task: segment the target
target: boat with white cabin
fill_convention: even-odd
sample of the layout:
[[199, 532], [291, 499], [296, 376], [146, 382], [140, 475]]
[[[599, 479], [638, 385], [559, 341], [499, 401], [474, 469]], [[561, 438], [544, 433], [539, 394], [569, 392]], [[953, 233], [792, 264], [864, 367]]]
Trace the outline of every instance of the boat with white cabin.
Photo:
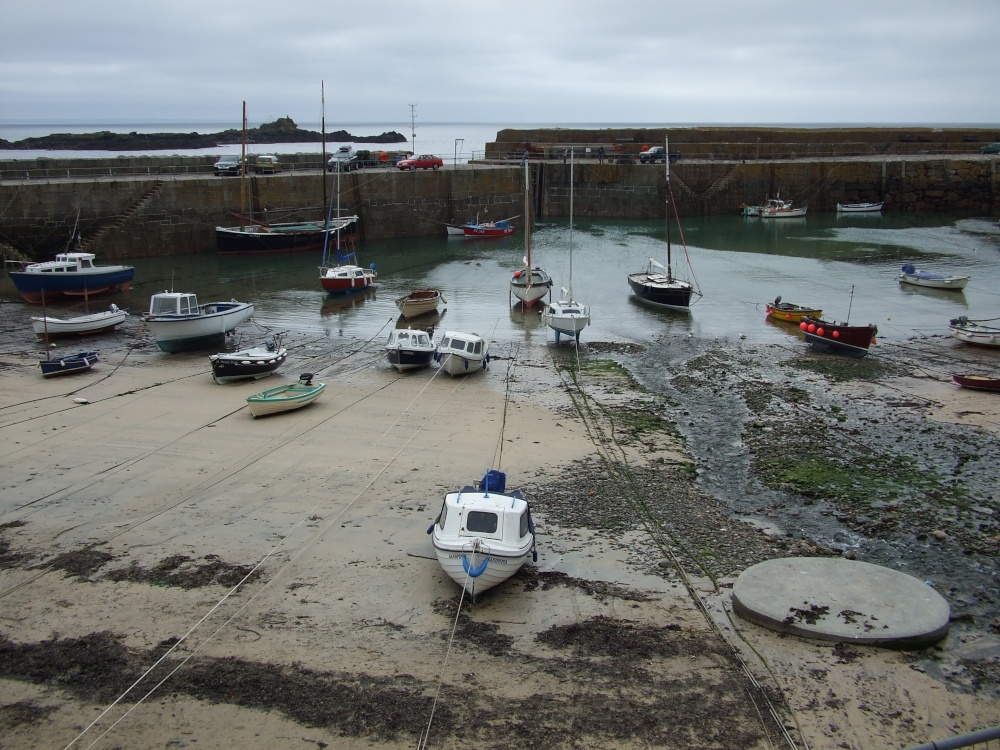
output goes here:
[[433, 525], [428, 529], [438, 561], [445, 573], [473, 598], [510, 578], [527, 562], [529, 556], [537, 560], [535, 528], [528, 503], [520, 490], [507, 491], [505, 473], [490, 469], [480, 482], [446, 495], [440, 512]]
[[453, 377], [477, 372], [488, 368], [489, 360], [488, 345], [484, 338], [478, 334], [455, 331], [446, 331], [437, 346], [433, 358], [446, 373]]
[[254, 314], [254, 304], [232, 300], [228, 302], [221, 301], [199, 304], [195, 293], [164, 292], [151, 295], [149, 313], [142, 320], [153, 334], [160, 348], [164, 351], [170, 353], [199, 348], [222, 338]]
[[122, 265], [99, 266], [94, 263], [96, 257], [93, 253], [77, 252], [65, 252], [57, 254], [54, 260], [34, 263], [28, 263], [12, 260], [5, 261], [5, 267], [18, 292], [25, 301], [34, 304], [43, 303], [43, 294], [51, 301], [60, 297], [84, 297], [128, 290], [135, 273], [134, 267]]
[[429, 331], [414, 329], [393, 329], [390, 333], [385, 348], [389, 364], [399, 372], [422, 368], [429, 365], [435, 354], [436, 348]]

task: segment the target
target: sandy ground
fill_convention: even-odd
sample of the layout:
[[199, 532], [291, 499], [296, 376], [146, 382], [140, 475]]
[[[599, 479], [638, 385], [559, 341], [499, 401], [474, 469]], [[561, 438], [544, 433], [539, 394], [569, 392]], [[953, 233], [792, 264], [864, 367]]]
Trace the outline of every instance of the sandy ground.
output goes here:
[[[0, 377], [0, 747], [394, 748], [480, 746], [486, 748], [899, 748], [1000, 723], [998, 701], [988, 693], [960, 690], [922, 667], [924, 655], [782, 637], [732, 616], [728, 589], [739, 565], [710, 577], [678, 560], [684, 540], [665, 536], [655, 501], [702, 503], [684, 510], [707, 534], [739, 540], [750, 558], [786, 554], [793, 545], [733, 519], [691, 490], [682, 445], [667, 432], [630, 441], [609, 431], [606, 412], [642, 402], [611, 375], [584, 374], [573, 388], [548, 358], [495, 361], [489, 373], [456, 380], [430, 369], [402, 376], [387, 368], [377, 347], [355, 354], [299, 348], [293, 343], [283, 372], [264, 381], [216, 385], [203, 355], [165, 355], [150, 347], [111, 354], [91, 373], [43, 381], [29, 356], [4, 356]], [[531, 484], [538, 532], [539, 561], [473, 605], [439, 569], [426, 534], [445, 492], [479, 478], [489, 466], [506, 471], [509, 486]], [[601, 475], [639, 477], [653, 475], [648, 518], [602, 529], [571, 523], [572, 514], [601, 504]], [[318, 403], [298, 411], [254, 421], [245, 407], [245, 396], [306, 371], [319, 372], [328, 389]], [[926, 380], [945, 420], [984, 411], [966, 393]], [[559, 485], [562, 499], [546, 498], [544, 488]]]

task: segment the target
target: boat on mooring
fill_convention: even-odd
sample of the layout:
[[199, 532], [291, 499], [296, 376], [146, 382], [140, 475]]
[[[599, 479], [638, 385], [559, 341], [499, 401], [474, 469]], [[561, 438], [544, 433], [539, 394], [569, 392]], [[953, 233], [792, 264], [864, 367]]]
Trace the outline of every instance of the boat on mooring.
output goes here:
[[952, 335], [967, 344], [986, 347], [1000, 347], [1000, 327], [991, 324], [1000, 318], [989, 319], [977, 321], [968, 319], [966, 315], [950, 320], [949, 328]]
[[473, 598], [510, 578], [527, 562], [529, 555], [536, 561], [535, 528], [528, 503], [520, 490], [507, 491], [505, 473], [490, 469], [481, 481], [446, 495], [439, 516], [428, 530], [439, 563], [446, 574]]
[[[670, 185], [670, 159], [665, 159], [666, 177], [666, 266], [650, 258], [644, 271], [629, 274], [628, 282], [633, 293], [639, 301], [659, 307], [677, 310], [689, 311], [693, 296], [702, 297], [701, 293], [691, 282], [677, 278], [673, 275], [672, 262], [671, 233], [670, 229], [672, 212], [677, 222], [683, 244], [683, 236]], [[685, 242], [684, 246], [688, 269], [690, 264]]]
[[49, 357], [39, 361], [39, 367], [44, 378], [48, 378], [87, 371], [100, 361], [99, 352], [80, 352], [55, 358]]
[[782, 302], [780, 294], [772, 303], [765, 303], [766, 314], [773, 319], [782, 322], [800, 324], [805, 317], [822, 318], [822, 310], [814, 307], [804, 306], [786, 302]]
[[5, 261], [5, 267], [18, 292], [26, 302], [40, 304], [44, 293], [50, 301], [62, 297], [85, 297], [128, 290], [135, 273], [134, 267], [122, 265], [95, 266], [96, 257], [93, 253], [77, 252], [57, 253], [55, 260], [33, 263], [10, 260]]
[[312, 380], [315, 376], [311, 373], [304, 373], [299, 376], [299, 381], [289, 383], [251, 395], [246, 399], [250, 413], [255, 418], [282, 413], [302, 408], [314, 402], [325, 391], [326, 383], [313, 384]]
[[955, 383], [963, 387], [971, 389], [998, 392], [1000, 392], [1000, 378], [973, 374], [953, 374], [952, 378]]
[[274, 373], [287, 360], [287, 349], [280, 345], [280, 336], [275, 336], [256, 346], [232, 352], [225, 352], [209, 355], [214, 380], [219, 383], [226, 383], [238, 380], [251, 379], [261, 379]]
[[404, 297], [397, 298], [395, 302], [397, 307], [404, 318], [411, 318], [437, 311], [440, 302], [448, 303], [441, 291], [436, 289], [420, 289], [412, 291]]
[[91, 314], [66, 318], [56, 318], [45, 315], [38, 317], [30, 317], [33, 329], [39, 338], [61, 336], [84, 335], [95, 334], [112, 330], [122, 323], [129, 314], [112, 303], [108, 310]]
[[837, 203], [836, 207], [837, 213], [880, 213], [883, 208], [883, 202], [857, 202], [855, 203]]
[[525, 179], [525, 255], [523, 259], [523, 267], [515, 271], [510, 280], [510, 293], [521, 302], [524, 308], [531, 308], [540, 299], [548, 293], [552, 285], [552, 280], [543, 268], [532, 264], [530, 195], [530, 167], [526, 162], [524, 166]]
[[904, 264], [898, 276], [899, 282], [927, 288], [955, 291], [962, 291], [971, 279], [970, 275], [948, 275], [917, 269], [911, 264]]
[[573, 288], [573, 185], [574, 159], [572, 148], [569, 155], [570, 161], [570, 197], [569, 220], [569, 274], [568, 287], [561, 287], [561, 298], [550, 302], [545, 306], [542, 316], [543, 322], [555, 332], [555, 339], [558, 344], [562, 334], [573, 337], [578, 342], [582, 331], [591, 321], [589, 306], [581, 304], [574, 299]]
[[254, 304], [233, 300], [226, 302], [220, 300], [199, 305], [196, 294], [164, 291], [151, 296], [149, 312], [142, 320], [153, 334], [161, 350], [171, 353], [203, 347], [219, 340], [253, 315]]
[[453, 377], [477, 372], [488, 368], [489, 360], [488, 345], [484, 338], [478, 334], [455, 331], [446, 331], [437, 346], [433, 358], [446, 373]]
[[854, 326], [813, 317], [805, 317], [800, 324], [800, 328], [805, 336], [807, 342], [813, 349], [858, 358], [866, 356], [870, 346], [876, 343], [877, 327], [873, 324], [862, 326]]
[[390, 333], [385, 347], [388, 363], [399, 372], [422, 368], [428, 366], [434, 356], [436, 349], [429, 330], [408, 329], [393, 329]]

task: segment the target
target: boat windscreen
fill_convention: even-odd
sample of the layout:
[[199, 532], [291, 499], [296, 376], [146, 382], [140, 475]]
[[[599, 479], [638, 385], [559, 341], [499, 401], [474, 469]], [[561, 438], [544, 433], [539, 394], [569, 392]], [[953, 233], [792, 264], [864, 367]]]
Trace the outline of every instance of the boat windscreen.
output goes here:
[[498, 517], [496, 513], [481, 511], [469, 511], [467, 518], [467, 523], [466, 527], [468, 531], [476, 533], [485, 533], [492, 534], [496, 533], [498, 526]]

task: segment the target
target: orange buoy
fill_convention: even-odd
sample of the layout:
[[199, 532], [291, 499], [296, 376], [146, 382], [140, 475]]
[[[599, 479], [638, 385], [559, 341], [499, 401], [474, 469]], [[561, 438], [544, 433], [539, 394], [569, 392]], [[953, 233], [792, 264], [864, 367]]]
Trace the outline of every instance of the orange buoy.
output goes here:
[[877, 342], [875, 338], [873, 337], [871, 341], [872, 346], [873, 345], [877, 344]]
[[814, 324], [809, 324], [807, 329], [810, 333], [814, 333], [816, 330], [816, 325]]
[[379, 153], [379, 161], [383, 163], [387, 162], [388, 158], [388, 156], [387, 152], [383, 151]]
[[837, 338], [839, 338], [839, 331], [836, 331], [836, 330], [832, 332], [832, 337], [836, 339]]
[[786, 313], [786, 318], [787, 320], [791, 320], [792, 319], [792, 315], [790, 313]]
[[817, 328], [816, 333], [818, 336], [824, 336], [825, 332], [825, 331], [822, 327], [818, 327], [820, 328]]
[[808, 325], [805, 321], [801, 321], [803, 322], [800, 322], [800, 330], [806, 331], [808, 327]]

